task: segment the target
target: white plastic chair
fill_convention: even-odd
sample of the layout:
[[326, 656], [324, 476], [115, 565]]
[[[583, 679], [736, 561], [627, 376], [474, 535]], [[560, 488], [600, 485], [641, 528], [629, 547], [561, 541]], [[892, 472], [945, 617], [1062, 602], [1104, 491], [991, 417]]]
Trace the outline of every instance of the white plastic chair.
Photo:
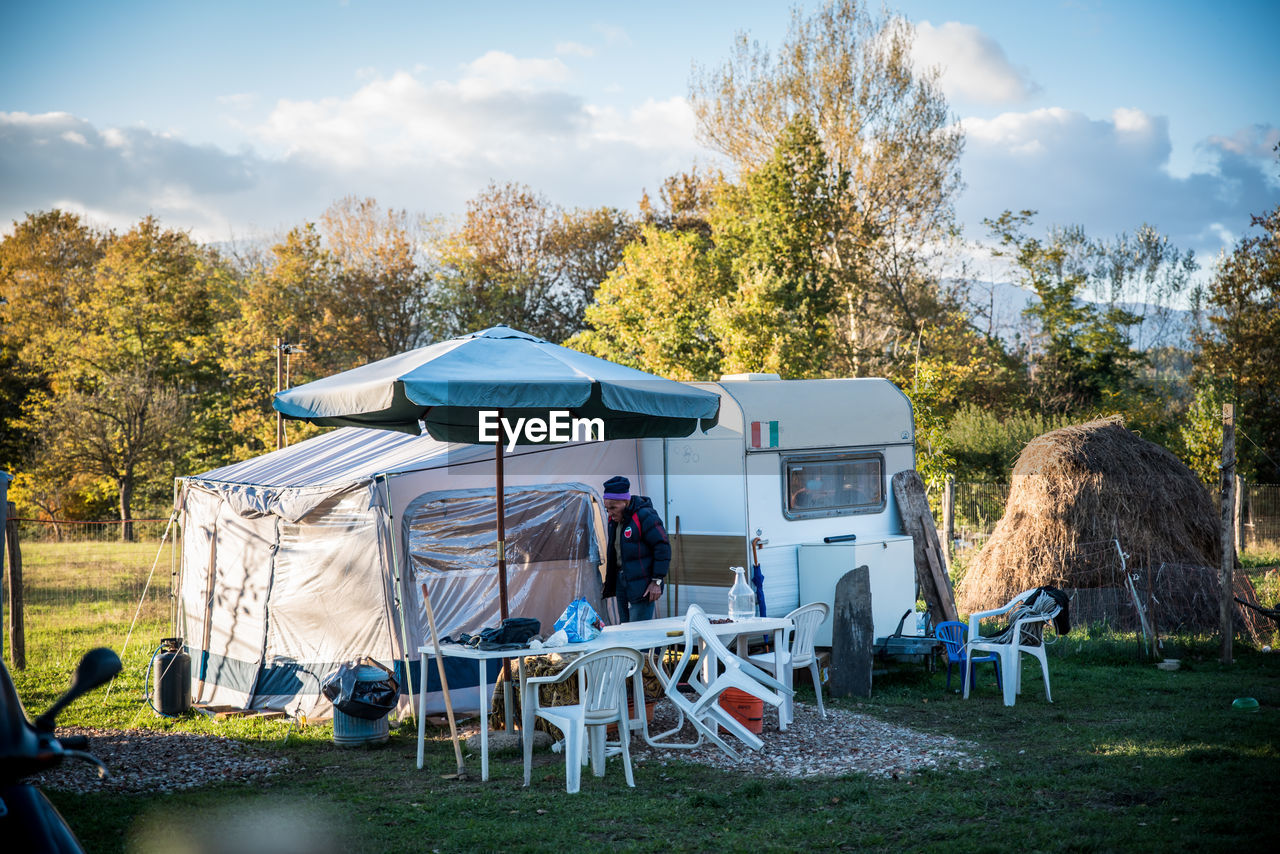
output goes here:
[[[772, 676], [731, 652], [717, 636], [706, 615], [698, 605], [691, 605], [686, 615], [684, 649], [673, 676], [666, 685], [666, 695], [682, 716], [690, 721], [698, 735], [698, 740], [690, 744], [663, 744], [672, 747], [696, 747], [705, 739], [715, 744], [735, 761], [741, 757], [720, 735], [717, 727], [722, 727], [752, 750], [760, 750], [764, 741], [719, 705], [720, 696], [729, 688], [736, 688], [776, 707], [782, 707], [793, 692]], [[679, 690], [679, 676], [688, 672], [688, 686], [693, 689], [694, 697], [687, 696]], [[695, 648], [700, 656], [696, 669], [690, 666]]]
[[[1052, 620], [1062, 609], [1056, 602], [1034, 610], [1026, 604], [1040, 588], [1034, 588], [1023, 592], [999, 609], [974, 613], [969, 618], [968, 659], [976, 651], [994, 652], [999, 656], [999, 669], [1003, 676], [1003, 701], [1005, 706], [1013, 706], [1021, 689], [1021, 655], [1025, 653], [1038, 659], [1041, 666], [1047, 701], [1052, 703], [1047, 658], [1042, 638], [1043, 624]], [[985, 618], [1008, 614], [1022, 607], [1011, 627], [999, 638], [982, 638], [979, 629], [980, 621]], [[968, 698], [972, 680], [964, 677], [964, 698]], [[1044, 599], [1053, 602], [1046, 593]]]
[[[820, 715], [826, 717], [822, 698], [820, 674], [814, 647], [817, 631], [831, 610], [826, 603], [817, 602], [801, 606], [787, 615], [794, 625], [794, 629], [788, 631], [787, 648], [783, 654], [783, 667], [790, 667], [793, 671], [807, 667], [812, 677]], [[775, 655], [771, 652], [750, 655], [747, 660], [777, 677], [775, 670]], [[785, 709], [788, 723], [793, 719], [793, 699], [789, 698]]]
[[[606, 729], [609, 724], [617, 724], [627, 786], [635, 786], [629, 752], [630, 727], [628, 721], [627, 680], [639, 671], [643, 659], [638, 651], [624, 647], [611, 647], [578, 657], [558, 673], [549, 676], [526, 678], [522, 687], [522, 725], [524, 733], [524, 786], [530, 786], [532, 755], [532, 733], [535, 716], [548, 721], [563, 733], [567, 793], [576, 793], [580, 790], [581, 770], [587, 759], [585, 748], [589, 746], [593, 771], [598, 778], [604, 776]], [[575, 674], [578, 678], [579, 702], [571, 705], [545, 706], [540, 705], [540, 686], [562, 682]]]

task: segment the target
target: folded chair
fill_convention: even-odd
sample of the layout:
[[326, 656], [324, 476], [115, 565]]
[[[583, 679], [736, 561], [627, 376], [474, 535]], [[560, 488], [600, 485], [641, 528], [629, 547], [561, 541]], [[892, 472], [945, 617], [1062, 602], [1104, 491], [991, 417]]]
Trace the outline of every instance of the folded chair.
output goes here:
[[[990, 652], [999, 655], [998, 666], [1003, 676], [1003, 701], [1005, 706], [1013, 706], [1021, 689], [1021, 655], [1027, 653], [1040, 661], [1047, 701], [1051, 702], [1049, 671], [1043, 640], [1044, 624], [1054, 619], [1062, 610], [1058, 602], [1041, 588], [1033, 588], [1020, 594], [1001, 608], [971, 614], [969, 620], [969, 640], [966, 646], [966, 654], [972, 659], [973, 652]], [[980, 634], [979, 623], [984, 618], [1008, 615], [1012, 625], [998, 636], [985, 638]], [[964, 680], [964, 698], [968, 697], [971, 680]]]
[[[794, 625], [794, 629], [788, 632], [788, 643], [783, 660], [783, 666], [796, 670], [807, 667], [812, 677], [820, 716], [826, 717], [822, 696], [820, 675], [814, 648], [817, 631], [831, 610], [826, 603], [816, 602], [799, 607], [787, 615]], [[747, 658], [751, 663], [777, 677], [774, 654], [770, 652], [751, 655]], [[785, 711], [788, 722], [793, 719], [793, 698], [788, 698]]]
[[[576, 793], [580, 790], [581, 769], [587, 757], [584, 751], [589, 744], [593, 772], [597, 776], [604, 776], [606, 729], [609, 724], [617, 724], [627, 786], [635, 786], [629, 752], [630, 729], [628, 720], [627, 681], [641, 668], [642, 656], [635, 650], [624, 647], [611, 647], [578, 657], [558, 673], [548, 676], [526, 678], [522, 687], [522, 726], [524, 733], [524, 786], [530, 785], [532, 758], [532, 731], [536, 717], [546, 720], [563, 732], [567, 793]], [[569, 705], [542, 706], [539, 687], [562, 682], [572, 676], [578, 677], [578, 703]]]
[[[752, 750], [759, 750], [764, 742], [719, 704], [720, 697], [728, 688], [736, 688], [776, 707], [781, 707], [794, 692], [772, 676], [731, 652], [717, 636], [707, 617], [700, 607], [694, 605], [689, 608], [685, 623], [684, 650], [672, 677], [666, 685], [666, 695], [681, 715], [691, 723], [698, 734], [697, 741], [687, 744], [663, 743], [664, 747], [696, 747], [704, 740], [711, 741], [734, 760], [740, 759], [739, 753], [721, 737], [717, 727], [722, 727]], [[693, 697], [687, 696], [679, 690], [681, 674], [687, 674]], [[696, 667], [690, 667], [695, 649], [700, 657]]]
[[968, 629], [964, 623], [956, 621], [944, 621], [936, 626], [935, 635], [944, 645], [947, 657], [947, 681], [946, 688], [949, 692], [953, 665], [958, 665], [963, 685], [966, 679], [971, 683], [976, 677], [976, 664], [989, 662], [993, 663], [998, 688], [1002, 686], [999, 656], [993, 653], [969, 658], [965, 642]]

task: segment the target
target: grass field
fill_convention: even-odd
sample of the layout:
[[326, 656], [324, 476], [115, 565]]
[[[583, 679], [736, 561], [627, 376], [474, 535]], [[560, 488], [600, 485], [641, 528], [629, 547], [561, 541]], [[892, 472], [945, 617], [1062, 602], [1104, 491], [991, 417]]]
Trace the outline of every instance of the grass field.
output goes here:
[[[1006, 709], [990, 684], [967, 701], [944, 689], [945, 675], [910, 666], [877, 678], [871, 700], [829, 700], [830, 704], [929, 732], [956, 736], [979, 744], [989, 767], [884, 780], [856, 776], [802, 781], [774, 780], [680, 763], [640, 765], [631, 791], [613, 765], [603, 781], [585, 773], [580, 795], [566, 795], [558, 761], [540, 766], [529, 789], [522, 788], [519, 758], [496, 759], [490, 782], [444, 780], [455, 764], [446, 733], [432, 730], [425, 771], [416, 770], [413, 722], [403, 722], [385, 747], [369, 750], [336, 748], [327, 725], [299, 729], [284, 721], [216, 723], [198, 715], [178, 720], [161, 719], [141, 700], [144, 670], [158, 637], [167, 632], [166, 604], [158, 601], [143, 633], [136, 632], [121, 679], [64, 712], [61, 723], [215, 733], [240, 739], [289, 758], [288, 770], [260, 786], [219, 785], [174, 794], [134, 796], [50, 794], [90, 851], [180, 851], [187, 836], [223, 845], [202, 850], [251, 850], [236, 834], [248, 834], [267, 850], [391, 852], [436, 851], [664, 851], [925, 850], [1006, 851], [1017, 846], [1042, 851], [1252, 851], [1269, 849], [1280, 795], [1280, 656], [1238, 646], [1234, 665], [1220, 666], [1214, 639], [1179, 639], [1169, 642], [1185, 667], [1166, 673], [1138, 659], [1136, 638], [1078, 630], [1050, 647], [1054, 703], [1046, 704], [1039, 676], [1026, 668], [1024, 696]], [[37, 714], [62, 690], [71, 667], [62, 656], [35, 655], [39, 634], [120, 645], [137, 602], [105, 591], [102, 603], [80, 598], [73, 613], [27, 617], [31, 666], [14, 677], [28, 710]], [[263, 825], [282, 827], [293, 848], [267, 846]], [[1253, 714], [1232, 711], [1232, 700], [1251, 695], [1262, 707]], [[1252, 567], [1261, 588], [1268, 563]]]

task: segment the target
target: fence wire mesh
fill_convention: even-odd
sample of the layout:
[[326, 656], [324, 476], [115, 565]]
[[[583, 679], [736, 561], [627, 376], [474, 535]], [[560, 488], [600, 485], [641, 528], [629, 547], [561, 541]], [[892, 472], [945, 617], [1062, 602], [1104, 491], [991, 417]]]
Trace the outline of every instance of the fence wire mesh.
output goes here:
[[[16, 524], [21, 564], [22, 588], [20, 594], [26, 663], [30, 666], [49, 664], [70, 669], [85, 651], [101, 645], [120, 650], [136, 617], [130, 649], [154, 645], [168, 633], [172, 624], [172, 578], [178, 564], [173, 531], [164, 539], [168, 519], [133, 520], [133, 541], [122, 541], [120, 522], [57, 522], [19, 519]], [[5, 592], [5, 654], [13, 662], [14, 651], [10, 630], [14, 602], [7, 584]]]

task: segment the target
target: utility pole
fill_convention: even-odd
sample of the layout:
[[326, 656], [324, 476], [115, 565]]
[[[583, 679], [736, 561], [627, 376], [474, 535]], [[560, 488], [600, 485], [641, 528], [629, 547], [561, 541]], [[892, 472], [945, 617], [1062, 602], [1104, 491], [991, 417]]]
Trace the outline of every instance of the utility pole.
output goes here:
[[[275, 346], [276, 354], [276, 394], [282, 391], [288, 384], [289, 357], [294, 354], [303, 352], [303, 347], [286, 342], [283, 338], [277, 337]], [[277, 450], [287, 447], [287, 440], [283, 414], [276, 410], [276, 432]]]
[[1235, 495], [1235, 421], [1233, 404], [1223, 404], [1222, 421], [1222, 444], [1220, 492], [1221, 498], [1221, 560], [1219, 573], [1220, 591], [1221, 662], [1226, 665], [1232, 664], [1233, 624], [1233, 570], [1236, 556], [1234, 515]]

